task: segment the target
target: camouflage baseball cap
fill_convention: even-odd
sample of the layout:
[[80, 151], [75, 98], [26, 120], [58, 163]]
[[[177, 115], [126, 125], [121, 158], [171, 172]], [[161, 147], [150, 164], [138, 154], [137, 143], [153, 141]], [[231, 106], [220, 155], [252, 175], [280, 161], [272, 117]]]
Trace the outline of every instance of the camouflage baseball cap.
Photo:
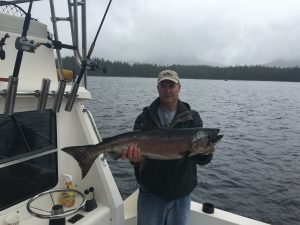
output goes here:
[[160, 72], [157, 79], [157, 83], [159, 83], [164, 80], [168, 80], [172, 81], [176, 83], [179, 83], [179, 77], [177, 73], [178, 72], [176, 72], [172, 70], [164, 70]]

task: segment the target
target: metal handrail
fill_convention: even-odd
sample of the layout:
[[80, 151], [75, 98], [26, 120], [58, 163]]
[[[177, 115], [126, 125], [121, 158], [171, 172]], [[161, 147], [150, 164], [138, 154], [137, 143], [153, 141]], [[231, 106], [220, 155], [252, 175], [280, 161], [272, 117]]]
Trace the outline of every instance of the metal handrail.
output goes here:
[[[55, 12], [54, 4], [53, 0], [49, 0], [50, 6], [51, 16], [51, 20], [53, 28], [54, 36], [54, 40], [57, 41], [59, 40], [58, 35], [57, 22], [57, 18]], [[60, 51], [60, 49], [56, 49], [56, 52], [59, 70], [59, 79], [62, 80], [63, 80], [63, 72], [62, 61]]]
[[[58, 35], [57, 22], [60, 21], [67, 21], [70, 23], [71, 35], [73, 46], [77, 46], [73, 51], [76, 63], [77, 63], [78, 67], [82, 67], [81, 65], [83, 60], [79, 50], [78, 25], [78, 6], [82, 6], [82, 18], [81, 23], [83, 28], [82, 33], [82, 46], [86, 46], [86, 21], [84, 17], [86, 16], [85, 10], [85, 6], [86, 2], [83, 0], [80, 2], [76, 2], [79, 0], [73, 0], [73, 4], [70, 0], [67, 1], [68, 5], [69, 17], [65, 18], [60, 17], [56, 17], [55, 13], [55, 9], [54, 5], [53, 0], [49, 0], [50, 4], [51, 12], [51, 20], [53, 25], [53, 29], [55, 41], [59, 41]], [[63, 78], [63, 71], [62, 60], [60, 52], [60, 49], [56, 49], [59, 71], [59, 85], [57, 90], [57, 94], [53, 106], [53, 111], [59, 112], [66, 85], [66, 81]], [[83, 75], [84, 77], [84, 87], [87, 88], [87, 71], [85, 71]], [[83, 47], [82, 50], [84, 57], [86, 54], [86, 48]], [[79, 89], [79, 84], [78, 87]]]
[[[68, 0], [68, 9], [69, 13], [70, 23], [71, 34], [73, 46], [78, 46], [78, 42], [76, 41], [79, 39], [75, 37], [77, 36], [76, 34], [74, 26], [74, 19], [72, 7], [73, 4], [72, 4], [71, 0]], [[77, 67], [81, 67], [82, 59], [77, 47], [77, 49], [73, 51], [74, 56], [76, 64], [79, 66]]]
[[[69, 16], [66, 18], [60, 18], [56, 17], [55, 12], [55, 10], [53, 0], [49, 0], [50, 2], [52, 21], [54, 36], [55, 40], [58, 41], [58, 35], [57, 22], [60, 21], [68, 21], [70, 24], [72, 42], [73, 46], [77, 46], [77, 47], [73, 52], [76, 64], [77, 64], [80, 68], [82, 63], [83, 59], [87, 54], [87, 50], [86, 23], [86, 1], [84, 0], [79, 1], [77, 0], [73, 0], [73, 2], [70, 0], [67, 1], [68, 5]], [[81, 7], [81, 17], [82, 33], [81, 31], [82, 37], [81, 35], [82, 49], [80, 54], [79, 45], [79, 40], [78, 23], [79, 19], [78, 12], [78, 7]], [[62, 71], [62, 61], [60, 51], [59, 49], [56, 49], [57, 56], [58, 60], [58, 64], [60, 73], [63, 74]], [[86, 89], [87, 87], [87, 74], [85, 71], [84, 77], [83, 84]]]
[[77, 8], [78, 8], [77, 0], [74, 0], [72, 4], [71, 0], [68, 0], [68, 1], [69, 14], [72, 19], [72, 22], [70, 22], [70, 25], [72, 33], [72, 38], [73, 44], [78, 47], [76, 48], [78, 49], [74, 50], [74, 54], [75, 60], [79, 68], [80, 66], [81, 68], [82, 61], [82, 57], [79, 51], [79, 47], [78, 28], [78, 12]]
[[98, 130], [98, 129], [94, 120], [90, 111], [86, 109], [82, 104], [81, 107], [82, 111], [87, 113], [89, 119], [93, 128], [95, 134], [97, 138], [99, 143], [102, 142], [102, 138], [101, 138], [99, 133]]

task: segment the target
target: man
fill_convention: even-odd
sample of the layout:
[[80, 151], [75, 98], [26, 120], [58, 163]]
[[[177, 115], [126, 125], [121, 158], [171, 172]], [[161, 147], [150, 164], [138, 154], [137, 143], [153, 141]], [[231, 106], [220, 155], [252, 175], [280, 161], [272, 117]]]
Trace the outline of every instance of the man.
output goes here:
[[[191, 193], [197, 184], [197, 175], [196, 164], [205, 165], [210, 162], [212, 158], [212, 154], [204, 155], [199, 155], [173, 160], [155, 160], [141, 157], [140, 149], [134, 145], [130, 145], [123, 153], [122, 158], [130, 160], [134, 166], [135, 173], [137, 180], [140, 185], [138, 200], [138, 225], [184, 225], [188, 224], [189, 215], [191, 200]], [[134, 130], [145, 130], [161, 128], [175, 128], [173, 129], [183, 128], [202, 127], [203, 123], [198, 113], [190, 108], [189, 104], [179, 100], [179, 95], [181, 86], [178, 74], [172, 70], [165, 70], [159, 73], [157, 83], [157, 88], [159, 96], [150, 106], [146, 107], [140, 115], [136, 118]]]

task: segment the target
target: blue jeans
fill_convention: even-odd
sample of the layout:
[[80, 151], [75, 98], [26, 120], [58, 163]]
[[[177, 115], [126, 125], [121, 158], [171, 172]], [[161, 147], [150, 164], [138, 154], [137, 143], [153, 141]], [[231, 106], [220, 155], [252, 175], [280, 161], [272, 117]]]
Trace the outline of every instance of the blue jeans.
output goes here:
[[191, 194], [181, 198], [173, 200], [168, 202], [160, 198], [149, 192], [143, 188], [140, 188], [138, 199], [138, 203], [137, 207], [138, 213], [138, 221], [137, 225], [186, 225], [189, 223], [189, 219], [191, 200]]

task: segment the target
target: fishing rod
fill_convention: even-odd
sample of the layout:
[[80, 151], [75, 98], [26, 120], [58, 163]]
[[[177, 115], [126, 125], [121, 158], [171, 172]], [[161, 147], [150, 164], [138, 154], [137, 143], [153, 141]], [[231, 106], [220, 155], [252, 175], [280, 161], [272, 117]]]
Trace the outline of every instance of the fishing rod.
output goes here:
[[[5, 101], [4, 110], [4, 114], [8, 115], [12, 115], [14, 108], [17, 90], [18, 82], [18, 78], [21, 65], [22, 62], [24, 49], [21, 47], [22, 48], [18, 48], [18, 50], [14, 67], [13, 74], [13, 75], [9, 77], [8, 86]], [[24, 20], [22, 33], [21, 37], [16, 39], [16, 45], [18, 44], [26, 46], [26, 41], [30, 45], [31, 43], [27, 41], [26, 36], [27, 38], [27, 33], [29, 28], [31, 17], [31, 13], [32, 5], [34, 0], [30, 0], [29, 7]]]
[[73, 86], [69, 95], [65, 108], [65, 110], [70, 112], [72, 109], [79, 87], [81, 81], [85, 72], [89, 61], [91, 57], [93, 51], [99, 34], [105, 19], [108, 11], [111, 4], [112, 0], [110, 0], [108, 4], [101, 22], [93, 41], [90, 47], [87, 55], [84, 60], [83, 60], [81, 65], [81, 69], [75, 82], [73, 85]]

